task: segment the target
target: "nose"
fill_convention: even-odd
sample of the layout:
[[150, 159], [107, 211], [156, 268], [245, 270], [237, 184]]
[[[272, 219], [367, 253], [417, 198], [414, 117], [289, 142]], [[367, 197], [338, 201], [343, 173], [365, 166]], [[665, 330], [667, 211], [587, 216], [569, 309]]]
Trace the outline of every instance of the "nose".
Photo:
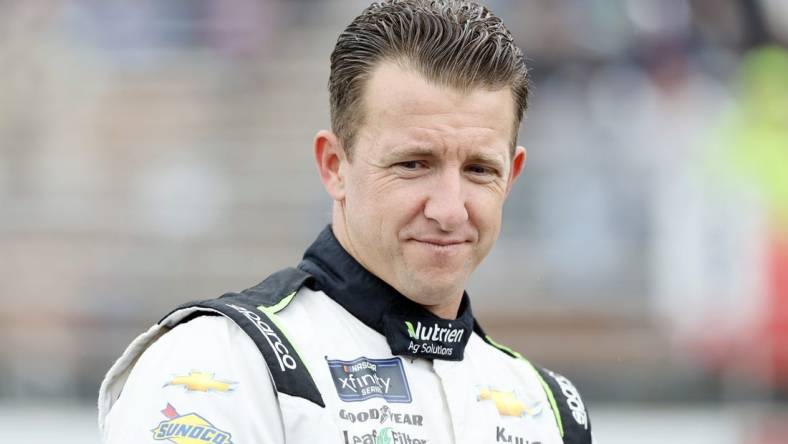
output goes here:
[[439, 176], [439, 180], [434, 184], [429, 192], [428, 198], [424, 210], [425, 217], [437, 223], [440, 229], [445, 232], [450, 232], [455, 230], [467, 221], [469, 216], [466, 206], [466, 196], [464, 195], [461, 176], [458, 172], [451, 172], [447, 171]]

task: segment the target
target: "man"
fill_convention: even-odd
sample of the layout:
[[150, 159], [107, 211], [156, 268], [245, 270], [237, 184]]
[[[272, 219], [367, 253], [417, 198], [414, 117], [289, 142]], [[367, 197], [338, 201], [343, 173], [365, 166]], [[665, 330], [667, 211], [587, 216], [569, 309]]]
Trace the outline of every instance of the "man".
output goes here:
[[341, 33], [331, 59], [330, 89], [332, 130], [318, 132], [313, 147], [322, 182], [334, 202], [331, 223], [308, 249], [298, 267], [280, 271], [253, 288], [217, 299], [185, 304], [136, 340], [108, 373], [99, 396], [99, 420], [106, 442], [251, 443], [587, 443], [592, 441], [587, 413], [573, 385], [564, 377], [535, 367], [516, 353], [490, 340], [474, 319], [464, 283], [490, 250], [499, 233], [503, 203], [525, 164], [525, 148], [516, 145], [517, 130], [527, 102], [527, 73], [522, 54], [501, 22], [485, 8], [466, 1], [394, 0], [371, 5]]

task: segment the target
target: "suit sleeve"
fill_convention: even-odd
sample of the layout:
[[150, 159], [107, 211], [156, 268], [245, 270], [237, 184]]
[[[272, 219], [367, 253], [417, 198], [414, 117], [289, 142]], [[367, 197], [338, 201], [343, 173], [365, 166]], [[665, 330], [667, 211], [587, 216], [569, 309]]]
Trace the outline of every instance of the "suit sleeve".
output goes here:
[[143, 353], [130, 372], [119, 397], [107, 414], [103, 431], [104, 442], [110, 444], [126, 444], [145, 442], [204, 442], [214, 444], [254, 443], [269, 444], [284, 444], [284, 428], [277, 398], [268, 369], [251, 339], [231, 321], [221, 316], [202, 316], [175, 328], [158, 339]]
[[564, 444], [595, 444], [591, 428], [591, 424], [587, 409], [575, 385], [567, 378], [548, 369], [536, 368], [549, 388], [556, 413], [560, 418], [560, 426]]

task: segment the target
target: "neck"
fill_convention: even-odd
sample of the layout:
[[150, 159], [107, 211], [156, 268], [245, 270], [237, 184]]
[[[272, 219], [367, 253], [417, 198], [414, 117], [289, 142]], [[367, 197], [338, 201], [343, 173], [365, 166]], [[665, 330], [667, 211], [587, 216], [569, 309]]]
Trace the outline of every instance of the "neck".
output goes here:
[[[426, 305], [421, 305], [425, 309], [441, 319], [452, 320], [456, 320], [463, 292], [460, 292], [458, 297], [452, 298], [451, 301], [444, 304]], [[412, 300], [407, 294], [405, 296]]]
[[464, 291], [462, 288], [452, 290], [449, 295], [443, 295], [435, 294], [426, 299], [433, 301], [443, 301], [435, 304], [427, 304], [420, 302], [425, 299], [424, 295], [413, 295], [401, 288], [399, 288], [379, 275], [375, 273], [357, 252], [354, 247], [347, 229], [344, 207], [341, 202], [335, 202], [332, 212], [332, 223], [331, 228], [335, 237], [344, 250], [363, 267], [394, 288], [407, 298], [420, 305], [425, 309], [440, 318], [450, 320], [456, 319], [457, 315]]

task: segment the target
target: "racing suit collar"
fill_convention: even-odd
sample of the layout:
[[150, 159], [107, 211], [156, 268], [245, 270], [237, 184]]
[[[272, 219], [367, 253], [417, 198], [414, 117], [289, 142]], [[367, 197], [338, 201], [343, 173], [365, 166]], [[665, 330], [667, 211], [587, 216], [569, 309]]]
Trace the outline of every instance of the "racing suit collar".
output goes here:
[[306, 251], [298, 268], [311, 274], [315, 278], [312, 289], [322, 291], [363, 323], [385, 336], [393, 354], [426, 358], [458, 361], [463, 359], [464, 349], [473, 331], [474, 320], [468, 295], [463, 293], [457, 319], [449, 320], [439, 318], [418, 304], [412, 301], [359, 264], [339, 243], [329, 225], [322, 231], [314, 242]]

